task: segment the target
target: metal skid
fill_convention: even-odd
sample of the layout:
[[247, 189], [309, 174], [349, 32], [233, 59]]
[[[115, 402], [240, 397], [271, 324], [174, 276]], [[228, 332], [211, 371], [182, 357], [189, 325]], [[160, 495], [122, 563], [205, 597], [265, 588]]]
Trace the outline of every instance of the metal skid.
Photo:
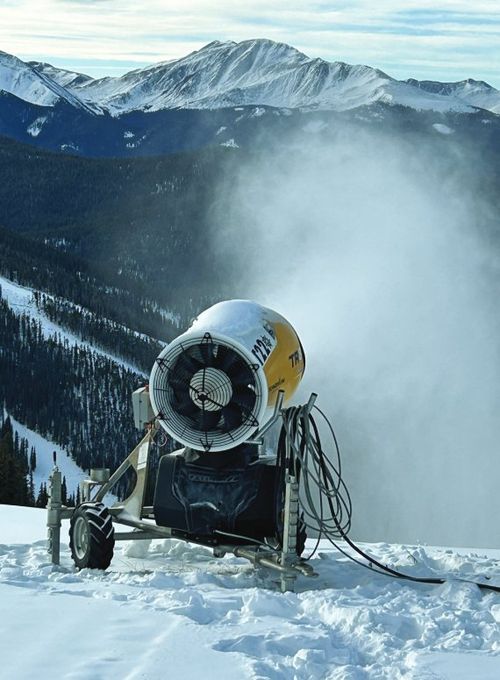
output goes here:
[[[172, 538], [189, 542], [191, 538], [178, 535], [173, 528], [158, 526], [154, 523], [153, 507], [144, 505], [147, 485], [150, 448], [158, 428], [154, 422], [141, 441], [110, 477], [107, 469], [91, 469], [90, 478], [82, 482], [82, 502], [104, 503], [106, 495], [131, 468], [136, 472], [136, 483], [132, 493], [122, 502], [116, 503], [108, 508], [113, 523], [134, 529], [114, 533], [114, 541]], [[281, 548], [276, 548], [226, 543], [213, 547], [214, 556], [219, 557], [230, 554], [249, 560], [253, 565], [270, 569], [278, 573], [281, 592], [293, 591], [296, 579], [300, 574], [311, 577], [317, 575], [309, 564], [297, 555], [296, 548], [299, 519], [299, 486], [297, 480], [288, 470], [285, 474], [283, 518], [283, 538]], [[60, 564], [60, 531], [62, 519], [70, 519], [75, 509], [63, 506], [61, 502], [61, 473], [55, 464], [49, 480], [49, 498], [47, 507], [48, 549], [52, 563], [56, 565]], [[272, 417], [257, 432], [249, 443], [262, 445], [263, 435], [282, 417], [283, 401], [283, 392], [279, 392]], [[312, 409], [316, 395], [312, 395], [306, 407]], [[287, 447], [287, 461], [291, 458]]]

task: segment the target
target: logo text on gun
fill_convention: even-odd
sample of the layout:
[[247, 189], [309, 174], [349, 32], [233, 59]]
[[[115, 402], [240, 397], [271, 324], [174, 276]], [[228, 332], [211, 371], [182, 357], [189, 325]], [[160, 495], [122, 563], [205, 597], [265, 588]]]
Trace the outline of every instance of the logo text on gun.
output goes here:
[[272, 342], [265, 336], [261, 336], [256, 342], [252, 349], [252, 353], [256, 358], [261, 366], [263, 366], [272, 349]]

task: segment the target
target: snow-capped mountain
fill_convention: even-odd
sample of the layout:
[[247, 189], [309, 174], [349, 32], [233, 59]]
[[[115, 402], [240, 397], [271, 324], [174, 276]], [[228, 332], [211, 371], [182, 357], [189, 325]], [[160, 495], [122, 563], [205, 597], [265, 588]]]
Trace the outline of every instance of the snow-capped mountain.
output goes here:
[[282, 108], [310, 108], [322, 110], [344, 111], [380, 102], [422, 110], [472, 112], [478, 107], [497, 112], [500, 106], [500, 92], [483, 82], [469, 80], [458, 83], [432, 83], [412, 80], [398, 81], [376, 68], [310, 58], [289, 45], [259, 39], [240, 42], [213, 42], [183, 58], [157, 64], [130, 72], [120, 77], [93, 78], [34, 61], [28, 64], [3, 53], [0, 62], [0, 88], [22, 99], [44, 106], [53, 106], [59, 98], [117, 116], [134, 111], [159, 111], [167, 109], [218, 109], [237, 106], [260, 105]]
[[27, 62], [30, 67], [34, 69], [37, 73], [42, 74], [50, 78], [64, 88], [73, 87], [77, 87], [84, 83], [93, 81], [93, 79], [89, 76], [75, 72], [55, 67], [47, 63], [32, 61], [31, 62]]
[[500, 145], [500, 92], [486, 83], [472, 80], [450, 83], [411, 80], [399, 81], [373, 67], [312, 59], [291, 46], [267, 40], [248, 40], [241, 42], [213, 42], [185, 57], [132, 71], [120, 77], [95, 78], [40, 62], [24, 62], [15, 57], [0, 52], [0, 135], [47, 150], [96, 157], [153, 156], [216, 146], [251, 148], [275, 143], [290, 136], [334, 131], [340, 122], [352, 122], [391, 129], [402, 127], [449, 134], [462, 131], [477, 138], [489, 135], [488, 147]]
[[341, 62], [329, 63], [320, 59], [311, 59], [290, 46], [266, 40], [255, 40], [238, 43], [228, 42], [214, 42], [186, 57], [131, 72], [119, 78], [106, 78], [68, 86], [72, 93], [87, 103], [101, 106], [116, 115], [135, 110], [155, 111], [174, 108], [214, 109], [246, 105], [261, 105], [290, 108], [312, 107], [330, 110], [345, 110], [372, 103], [390, 95], [392, 79], [380, 71], [364, 66], [350, 66]]
[[445, 83], [434, 81], [419, 81], [414, 79], [410, 79], [405, 82], [409, 84], [429, 93], [460, 99], [473, 106], [489, 110], [495, 113], [500, 113], [500, 92], [484, 81], [480, 81], [469, 79], [457, 82]]
[[64, 101], [77, 108], [88, 110], [88, 106], [43, 71], [38, 71], [33, 67], [14, 56], [0, 51], [0, 92], [11, 94], [22, 100], [39, 106], [52, 107], [59, 102]]

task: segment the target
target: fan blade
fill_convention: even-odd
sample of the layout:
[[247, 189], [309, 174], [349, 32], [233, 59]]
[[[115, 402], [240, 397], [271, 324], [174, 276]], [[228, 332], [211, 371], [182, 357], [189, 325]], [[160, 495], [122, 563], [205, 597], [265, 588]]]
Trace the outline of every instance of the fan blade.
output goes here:
[[195, 426], [195, 429], [205, 432], [212, 430], [216, 427], [219, 421], [220, 417], [220, 411], [211, 411], [197, 410], [196, 414], [191, 417], [191, 419]]
[[254, 384], [255, 382], [253, 371], [251, 369], [242, 359], [234, 365], [226, 372], [232, 383], [234, 387], [235, 386]]
[[233, 365], [239, 361], [239, 357], [234, 351], [223, 345], [219, 344], [217, 347], [217, 354], [215, 358], [214, 367], [218, 368], [227, 374]]
[[202, 342], [199, 346], [199, 350], [203, 363], [204, 367], [209, 367], [213, 366], [215, 357], [214, 356], [213, 342]]
[[179, 414], [184, 416], [191, 417], [198, 411], [198, 407], [191, 399], [187, 393], [179, 393], [174, 390], [174, 398], [172, 401], [172, 408]]
[[171, 371], [172, 375], [188, 376], [188, 380], [199, 370], [203, 368], [203, 364], [190, 354], [186, 351], [181, 354], [177, 359]]
[[240, 426], [242, 422], [242, 415], [241, 408], [232, 402], [224, 407], [221, 411], [224, 421], [223, 431], [226, 432], [232, 431]]
[[190, 376], [186, 375], [186, 374], [179, 371], [179, 373], [173, 373], [169, 376], [168, 385], [173, 388], [174, 391], [182, 391], [186, 392], [190, 386]]
[[256, 400], [256, 395], [254, 391], [249, 388], [241, 385], [234, 388], [233, 393], [232, 400], [242, 407], [245, 413], [251, 412], [255, 404]]

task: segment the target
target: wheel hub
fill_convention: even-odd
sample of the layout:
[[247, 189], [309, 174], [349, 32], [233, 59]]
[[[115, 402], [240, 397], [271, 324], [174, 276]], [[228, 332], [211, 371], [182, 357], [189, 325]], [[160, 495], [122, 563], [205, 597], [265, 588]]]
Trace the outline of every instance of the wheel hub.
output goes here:
[[89, 533], [87, 523], [83, 517], [77, 517], [74, 528], [74, 547], [76, 555], [79, 559], [83, 559], [87, 553], [89, 542]]

